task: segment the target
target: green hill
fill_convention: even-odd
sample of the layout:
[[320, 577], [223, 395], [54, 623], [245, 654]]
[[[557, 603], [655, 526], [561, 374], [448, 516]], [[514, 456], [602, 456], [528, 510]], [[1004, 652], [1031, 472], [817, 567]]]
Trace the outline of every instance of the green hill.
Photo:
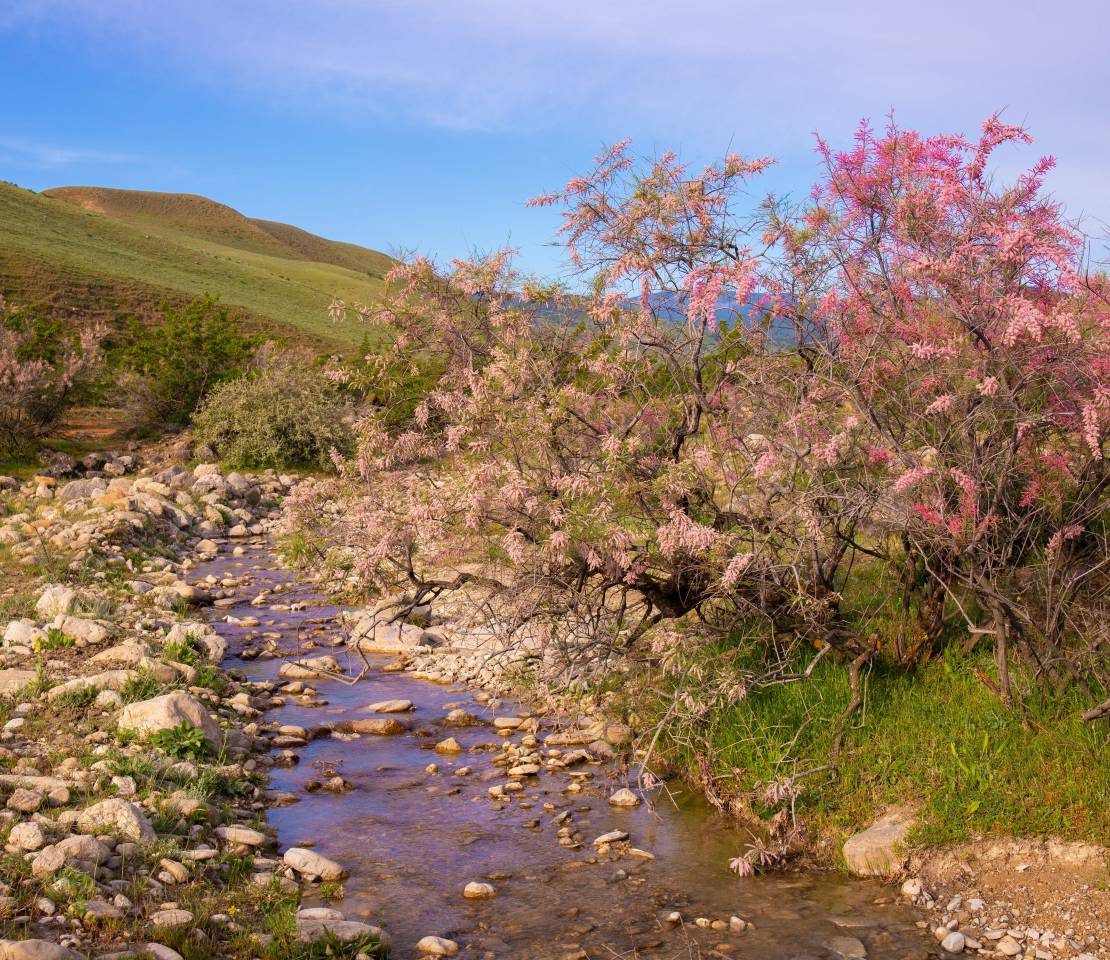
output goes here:
[[150, 316], [161, 301], [183, 302], [206, 291], [243, 310], [249, 325], [276, 335], [329, 347], [344, 347], [361, 341], [366, 328], [356, 320], [334, 325], [326, 315], [332, 295], [365, 302], [376, 298], [392, 259], [377, 251], [321, 238], [293, 226], [248, 218], [227, 206], [200, 196], [84, 187], [64, 187], [38, 193], [0, 182], [0, 291], [14, 302], [65, 317], [81, 315], [108, 319], [127, 312]]

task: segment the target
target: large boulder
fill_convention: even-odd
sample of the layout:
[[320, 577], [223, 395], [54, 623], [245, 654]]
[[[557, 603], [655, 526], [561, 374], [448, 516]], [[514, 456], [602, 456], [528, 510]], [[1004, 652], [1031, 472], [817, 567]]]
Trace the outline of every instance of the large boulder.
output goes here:
[[132, 803], [119, 798], [111, 798], [96, 803], [82, 811], [77, 820], [76, 827], [79, 832], [93, 835], [106, 834], [141, 843], [152, 843], [157, 840], [157, 835], [142, 810]]
[[36, 602], [36, 612], [41, 620], [52, 620], [55, 616], [71, 614], [75, 609], [78, 597], [76, 591], [69, 587], [62, 585], [47, 585]]
[[880, 818], [869, 828], [849, 838], [843, 845], [843, 855], [848, 870], [855, 875], [887, 877], [895, 875], [900, 869], [905, 858], [905, 845], [914, 821], [913, 816], [904, 811], [893, 811]]
[[97, 645], [106, 641], [110, 635], [108, 627], [94, 620], [66, 615], [58, 615], [50, 625], [67, 636], [90, 645]]
[[10, 669], [0, 669], [0, 696], [12, 697], [35, 680], [36, 676], [36, 671], [12, 668]]
[[381, 623], [372, 615], [359, 620], [351, 634], [351, 644], [361, 651], [371, 653], [396, 654], [409, 652], [420, 646], [432, 646], [438, 644], [438, 637], [418, 627], [408, 623]]
[[285, 865], [291, 868], [299, 874], [309, 878], [315, 878], [325, 881], [337, 881], [343, 879], [348, 873], [337, 863], [307, 848], [293, 847], [286, 851], [283, 858]]
[[107, 690], [119, 691], [131, 680], [138, 676], [137, 671], [126, 669], [104, 671], [94, 675], [74, 678], [49, 690], [47, 694], [47, 700], [53, 702], [69, 694], [76, 693], [89, 689], [98, 691]]
[[51, 941], [35, 939], [15, 940], [0, 940], [0, 960], [83, 960], [82, 956], [73, 950]]
[[97, 478], [73, 480], [60, 487], [56, 494], [57, 498], [64, 502], [68, 502], [79, 499], [96, 497], [107, 489], [107, 484], [104, 480]]
[[128, 642], [114, 646], [90, 657], [88, 663], [98, 666], [113, 666], [148, 671], [159, 683], [171, 683], [178, 674], [172, 667], [150, 656], [146, 647], [140, 643]]
[[3, 638], [5, 644], [11, 646], [18, 646], [33, 647], [35, 642], [45, 638], [46, 633], [31, 620], [22, 619], [10, 621], [4, 631]]
[[224, 738], [220, 728], [198, 700], [186, 693], [176, 691], [172, 693], [126, 705], [121, 712], [118, 722], [119, 729], [147, 736], [162, 730], [173, 729], [184, 725], [200, 729], [212, 748], [219, 749]]

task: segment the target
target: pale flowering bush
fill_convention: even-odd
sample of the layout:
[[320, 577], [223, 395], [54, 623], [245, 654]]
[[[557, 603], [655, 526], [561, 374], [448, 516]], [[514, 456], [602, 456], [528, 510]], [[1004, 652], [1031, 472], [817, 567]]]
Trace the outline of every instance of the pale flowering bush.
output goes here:
[[67, 331], [59, 323], [35, 317], [12, 307], [0, 295], [0, 457], [8, 458], [26, 455], [36, 441], [55, 425], [99, 363], [100, 330], [92, 324]]
[[[748, 683], [788, 682], [806, 677], [805, 660], [830, 654], [848, 669], [858, 707], [861, 671], [879, 654], [905, 668], [929, 656], [953, 623], [963, 622], [974, 643], [990, 638], [997, 650], [999, 694], [1009, 697], [1008, 656], [1016, 644], [1034, 673], [1066, 678], [1100, 662], [1099, 617], [1106, 589], [1106, 427], [1110, 405], [1107, 282], [1085, 271], [1082, 238], [1041, 191], [1045, 160], [1011, 186], [998, 186], [986, 171], [993, 149], [1025, 135], [992, 119], [978, 142], [864, 127], [848, 153], [821, 147], [826, 169], [809, 202], [797, 209], [772, 200], [742, 211], [740, 201], [768, 161], [733, 157], [696, 172], [670, 154], [639, 168], [623, 143], [599, 157], [593, 172], [534, 202], [562, 206], [564, 241], [589, 293], [533, 282], [515, 273], [508, 251], [439, 269], [425, 259], [402, 265], [390, 276], [392, 294], [375, 316], [392, 340], [361, 372], [375, 401], [341, 481], [303, 491], [295, 506], [302, 523], [353, 557], [356, 575], [380, 591], [407, 587], [417, 603], [453, 590], [473, 591], [497, 624], [556, 650], [565, 661], [608, 664], [616, 654], [665, 665], [670, 636], [763, 635], [767, 647]], [[887, 606], [899, 624], [886, 647], [867, 625]], [[878, 567], [900, 596], [875, 596], [860, 574]]]

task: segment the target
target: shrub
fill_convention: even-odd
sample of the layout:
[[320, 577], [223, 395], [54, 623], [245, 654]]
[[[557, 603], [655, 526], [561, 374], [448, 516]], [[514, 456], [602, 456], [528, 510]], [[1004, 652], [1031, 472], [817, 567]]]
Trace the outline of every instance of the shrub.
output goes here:
[[176, 727], [157, 731], [149, 737], [149, 741], [152, 746], [160, 749], [168, 755], [180, 760], [202, 760], [210, 753], [210, 747], [201, 730], [185, 723]]
[[98, 328], [68, 329], [58, 321], [36, 317], [10, 307], [0, 295], [0, 455], [8, 457], [26, 454], [33, 443], [58, 421], [67, 408], [73, 403], [80, 388], [98, 364], [100, 332]]
[[353, 444], [352, 430], [345, 421], [345, 404], [338, 390], [321, 371], [296, 358], [282, 357], [253, 374], [219, 386], [210, 395], [193, 419], [197, 439], [209, 445], [223, 462], [239, 467], [254, 468], [314, 465], [327, 468], [331, 461], [331, 450], [347, 453]]
[[133, 317], [128, 323], [126, 345], [119, 350], [117, 361], [123, 370], [134, 375], [136, 381], [131, 392], [140, 419], [147, 423], [165, 423], [178, 426], [186, 425], [206, 393], [219, 383], [240, 375], [251, 360], [261, 342], [259, 336], [240, 333], [237, 318], [217, 299], [206, 294], [179, 310], [166, 303], [161, 306], [162, 321], [151, 326]]

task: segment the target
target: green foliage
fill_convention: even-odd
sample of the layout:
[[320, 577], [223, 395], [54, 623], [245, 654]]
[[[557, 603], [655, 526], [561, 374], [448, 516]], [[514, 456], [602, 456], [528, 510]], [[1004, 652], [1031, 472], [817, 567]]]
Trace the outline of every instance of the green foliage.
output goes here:
[[[1082, 691], [1070, 688], [1057, 697], [1032, 684], [1020, 705], [1003, 705], [988, 684], [995, 665], [988, 654], [966, 657], [951, 647], [940, 657], [909, 673], [879, 659], [865, 679], [863, 708], [847, 721], [835, 775], [825, 772], [803, 777], [795, 810], [808, 821], [846, 832], [866, 827], [881, 807], [898, 803], [920, 807], [920, 822], [915, 839], [930, 844], [964, 841], [974, 834], [1033, 836], [1053, 835], [1073, 839], [1098, 839], [1110, 832], [1110, 766], [1105, 732], [1079, 719], [1084, 699]], [[671, 755], [682, 758], [696, 775], [696, 754], [700, 749], [711, 757], [714, 771], [725, 775], [720, 788], [753, 797], [759, 814], [760, 786], [827, 765], [851, 695], [844, 665], [825, 660], [806, 681], [763, 687], [702, 717], [694, 734], [690, 724], [673, 725], [665, 735]], [[736, 668], [744, 653], [726, 645], [698, 652], [718, 672]], [[672, 688], [660, 702], [660, 715], [671, 701]]]
[[41, 642], [42, 649], [47, 650], [70, 647], [75, 646], [75, 639], [62, 631], [54, 627], [48, 627], [46, 631], [46, 636]]
[[74, 689], [59, 696], [55, 702], [59, 708], [86, 708], [92, 705], [99, 693], [94, 686], [89, 685]]
[[162, 692], [163, 686], [149, 670], [140, 670], [136, 676], [127, 680], [120, 691], [123, 703], [131, 703], [149, 699], [158, 695]]
[[166, 303], [161, 306], [162, 321], [152, 326], [134, 317], [129, 321], [126, 340], [118, 355], [120, 366], [141, 377], [141, 402], [150, 420], [178, 425], [186, 424], [208, 391], [220, 383], [241, 373], [262, 341], [258, 336], [241, 333], [239, 320], [217, 299], [206, 294], [179, 310]]
[[331, 449], [348, 452], [353, 444], [353, 433], [345, 421], [346, 406], [337, 389], [318, 370], [293, 357], [283, 357], [256, 373], [215, 388], [194, 418], [195, 437], [210, 446], [226, 464], [246, 468], [304, 466], [329, 467]]
[[180, 760], [202, 760], [210, 754], [211, 747], [200, 729], [184, 723], [176, 727], [157, 731], [149, 737], [149, 743], [167, 754]]

